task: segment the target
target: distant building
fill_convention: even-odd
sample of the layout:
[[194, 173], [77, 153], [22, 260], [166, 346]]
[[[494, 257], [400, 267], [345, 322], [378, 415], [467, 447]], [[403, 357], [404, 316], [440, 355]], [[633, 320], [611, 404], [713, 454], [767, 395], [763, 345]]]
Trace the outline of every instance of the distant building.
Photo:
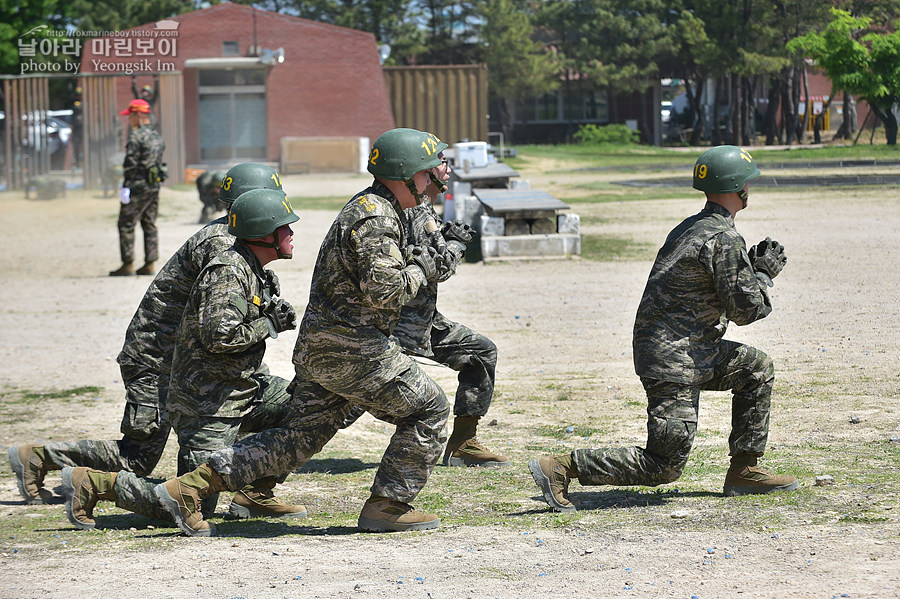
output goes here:
[[[212, 166], [248, 160], [281, 163], [282, 138], [367, 138], [371, 141], [395, 124], [374, 35], [367, 33], [231, 3], [225, 3], [131, 29], [127, 35], [85, 40], [81, 73], [116, 73], [115, 92], [117, 104], [124, 108], [133, 97], [129, 63], [136, 72], [138, 88], [154, 84], [153, 73], [162, 73], [159, 95], [155, 103], [164, 133], [183, 134], [183, 164]], [[180, 79], [164, 73], [181, 72]]]

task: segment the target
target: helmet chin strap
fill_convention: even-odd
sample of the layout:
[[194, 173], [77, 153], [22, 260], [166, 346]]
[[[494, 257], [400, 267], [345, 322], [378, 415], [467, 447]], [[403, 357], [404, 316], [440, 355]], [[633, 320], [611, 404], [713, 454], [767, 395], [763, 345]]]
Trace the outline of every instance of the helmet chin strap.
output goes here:
[[424, 192], [420, 193], [417, 189], [413, 179], [411, 178], [404, 181], [407, 187], [407, 188], [415, 199], [416, 204], [421, 204], [427, 196]]
[[742, 202], [743, 208], [746, 208], [748, 204], [749, 192], [744, 188], [740, 189], [737, 193]]
[[429, 171], [429, 175], [431, 180], [437, 187], [439, 193], [443, 193], [448, 189], [446, 182], [440, 179], [435, 175], [433, 171]]
[[283, 253], [281, 249], [279, 244], [274, 241], [272, 242], [268, 242], [260, 240], [254, 240], [244, 239], [244, 244], [260, 247], [267, 248], [271, 248], [275, 249], [278, 259], [291, 259], [292, 255]]

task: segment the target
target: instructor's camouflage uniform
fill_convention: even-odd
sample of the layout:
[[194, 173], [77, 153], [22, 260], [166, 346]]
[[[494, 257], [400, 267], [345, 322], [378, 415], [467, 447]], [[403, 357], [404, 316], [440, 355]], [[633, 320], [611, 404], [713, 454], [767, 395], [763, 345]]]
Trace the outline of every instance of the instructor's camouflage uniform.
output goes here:
[[363, 409], [397, 427], [385, 453], [371, 490], [374, 494], [407, 503], [413, 500], [426, 482], [441, 453], [449, 405], [443, 391], [390, 337], [399, 319], [401, 308], [414, 298], [425, 281], [421, 268], [406, 265], [401, 248], [407, 245], [407, 218], [393, 194], [378, 181], [346, 203], [323, 241], [313, 275], [309, 302], [299, 330], [293, 358], [296, 375], [291, 385], [295, 415], [281, 427], [263, 431], [211, 456], [208, 463], [233, 490], [254, 480], [292, 470], [312, 457], [336, 432], [353, 409]]
[[733, 216], [722, 206], [708, 201], [702, 211], [680, 223], [669, 235], [655, 261], [637, 313], [633, 341], [635, 369], [648, 395], [648, 436], [646, 449], [635, 447], [573, 451], [573, 455], [582, 485], [657, 485], [677, 480], [686, 464], [696, 431], [699, 390], [733, 390], [732, 429], [729, 441], [731, 455], [763, 455], [768, 432], [770, 398], [775, 372], [769, 356], [753, 347], [722, 339], [729, 321], [743, 326], [766, 316], [772, 311], [765, 285], [759, 282], [751, 265], [743, 239], [735, 230]]
[[105, 471], [130, 470], [141, 476], [149, 475], [159, 461], [166, 444], [171, 426], [161, 416], [161, 408], [165, 406], [176, 336], [191, 289], [201, 270], [214, 258], [233, 245], [235, 238], [228, 233], [226, 216], [212, 222], [189, 238], [168, 261], [150, 284], [127, 329], [123, 348], [117, 359], [126, 391], [126, 404], [121, 427], [123, 438], [118, 441], [100, 441], [58, 442], [45, 444], [48, 459], [58, 466], [83, 466]]
[[149, 125], [143, 125], [132, 130], [126, 145], [126, 153], [123, 165], [123, 187], [130, 189], [129, 203], [121, 203], [117, 226], [119, 233], [120, 251], [122, 262], [128, 264], [134, 262], [135, 225], [140, 221], [144, 236], [144, 246], [145, 262], [150, 263], [158, 259], [158, 233], [156, 225], [159, 197], [159, 182], [149, 182], [149, 172], [152, 167], [161, 165], [165, 143], [157, 132]]
[[[497, 352], [495, 344], [483, 335], [444, 317], [436, 308], [438, 290], [436, 284], [420, 287], [418, 294], [402, 308], [399, 322], [392, 335], [406, 353], [424, 357], [446, 365], [458, 372], [458, 385], [454, 407], [454, 415], [483, 416], [487, 413], [493, 394]], [[444, 281], [450, 277], [464, 258], [464, 253], [454, 244], [447, 244], [439, 230], [427, 234], [426, 222], [434, 223], [430, 229], [436, 227], [440, 220], [431, 203], [427, 201], [406, 211], [408, 215], [406, 236], [408, 245], [433, 246], [444, 259], [445, 272], [439, 280]]]

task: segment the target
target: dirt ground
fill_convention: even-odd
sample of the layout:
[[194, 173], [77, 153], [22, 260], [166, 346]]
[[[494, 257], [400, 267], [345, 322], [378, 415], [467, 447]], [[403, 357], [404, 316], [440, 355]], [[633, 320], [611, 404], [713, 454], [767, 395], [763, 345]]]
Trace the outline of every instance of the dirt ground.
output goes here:
[[[768, 464], [801, 476], [802, 490], [782, 497], [726, 498], [719, 495], [727, 459], [728, 397], [704, 394], [697, 447], [683, 479], [658, 491], [571, 487], [582, 508], [575, 516], [548, 513], [527, 473], [527, 460], [551, 450], [644, 442], [643, 394], [631, 364], [631, 326], [655, 250], [675, 223], [703, 206], [698, 194], [686, 190], [683, 199], [578, 204], [583, 234], [621, 238], [650, 248], [641, 259], [596, 261], [577, 259], [466, 264], [442, 287], [439, 309], [489, 336], [499, 347], [496, 397], [480, 437], [513, 458], [513, 466], [502, 473], [438, 468], [426, 490], [445, 523], [436, 531], [390, 535], [359, 534], [353, 516], [366, 496], [372, 469], [338, 495], [350, 517], [341, 524], [315, 525], [316, 512], [334, 508], [318, 492], [328, 475], [294, 474], [284, 484], [286, 494], [309, 505], [312, 523], [229, 523], [225, 536], [195, 540], [113, 511], [111, 531], [74, 531], [59, 506], [24, 506], [4, 457], [0, 463], [0, 517], [19, 526], [0, 538], [0, 597], [56, 599], [76, 597], [401, 597], [405, 598], [670, 597], [708, 599], [727, 597], [900, 597], [900, 490], [896, 475], [900, 429], [897, 355], [900, 351], [900, 211], [897, 188], [821, 189], [753, 192], [750, 208], [738, 215], [737, 228], [751, 244], [768, 235], [785, 244], [790, 259], [772, 292], [774, 314], [746, 328], [731, 327], [728, 337], [760, 347], [775, 360], [778, 381], [773, 402]], [[72, 191], [65, 200], [27, 201], [18, 193], [0, 193], [0, 408], [0, 444], [117, 437], [123, 390], [116, 361], [126, 327], [150, 279], [106, 277], [119, 264], [115, 223], [118, 199]], [[293, 176], [284, 183], [302, 219], [295, 228], [295, 259], [269, 265], [279, 274], [284, 295], [302, 314], [316, 251], [335, 212], [304, 209], [303, 196], [347, 196], [367, 185], [367, 178]], [[195, 192], [164, 190], [159, 222], [162, 254], [169, 255], [195, 230], [200, 208]], [[349, 453], [375, 465], [391, 432], [369, 417], [337, 436], [329, 460]], [[623, 175], [524, 171], [532, 185], [564, 198], [585, 193], [576, 186]], [[47, 400], [22, 413], [12, 399], [83, 386], [100, 388], [80, 401]], [[291, 334], [269, 342], [266, 360], [274, 374], [291, 377]], [[429, 364], [428, 370], [451, 396], [455, 388], [452, 372]], [[834, 475], [833, 486], [813, 486], [819, 475]], [[173, 472], [171, 441], [163, 474]]]

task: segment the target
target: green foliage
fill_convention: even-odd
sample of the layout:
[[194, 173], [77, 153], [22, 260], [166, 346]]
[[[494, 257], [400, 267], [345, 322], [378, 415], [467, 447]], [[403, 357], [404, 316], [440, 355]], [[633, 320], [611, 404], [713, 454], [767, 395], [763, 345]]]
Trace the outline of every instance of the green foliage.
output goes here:
[[580, 127], [574, 136], [576, 142], [583, 145], [630, 145], [639, 143], [640, 136], [639, 132], [629, 129], [626, 125], [620, 124], [612, 124], [603, 126], [599, 126], [594, 124], [587, 124]]
[[854, 17], [848, 11], [831, 9], [832, 20], [823, 31], [809, 33], [790, 41], [787, 45], [788, 50], [814, 59], [834, 83], [835, 87], [860, 96], [867, 100], [875, 113], [885, 123], [888, 145], [896, 144], [897, 122], [892, 109], [900, 100], [900, 31], [885, 32], [883, 27], [873, 28], [871, 19], [866, 17]]

